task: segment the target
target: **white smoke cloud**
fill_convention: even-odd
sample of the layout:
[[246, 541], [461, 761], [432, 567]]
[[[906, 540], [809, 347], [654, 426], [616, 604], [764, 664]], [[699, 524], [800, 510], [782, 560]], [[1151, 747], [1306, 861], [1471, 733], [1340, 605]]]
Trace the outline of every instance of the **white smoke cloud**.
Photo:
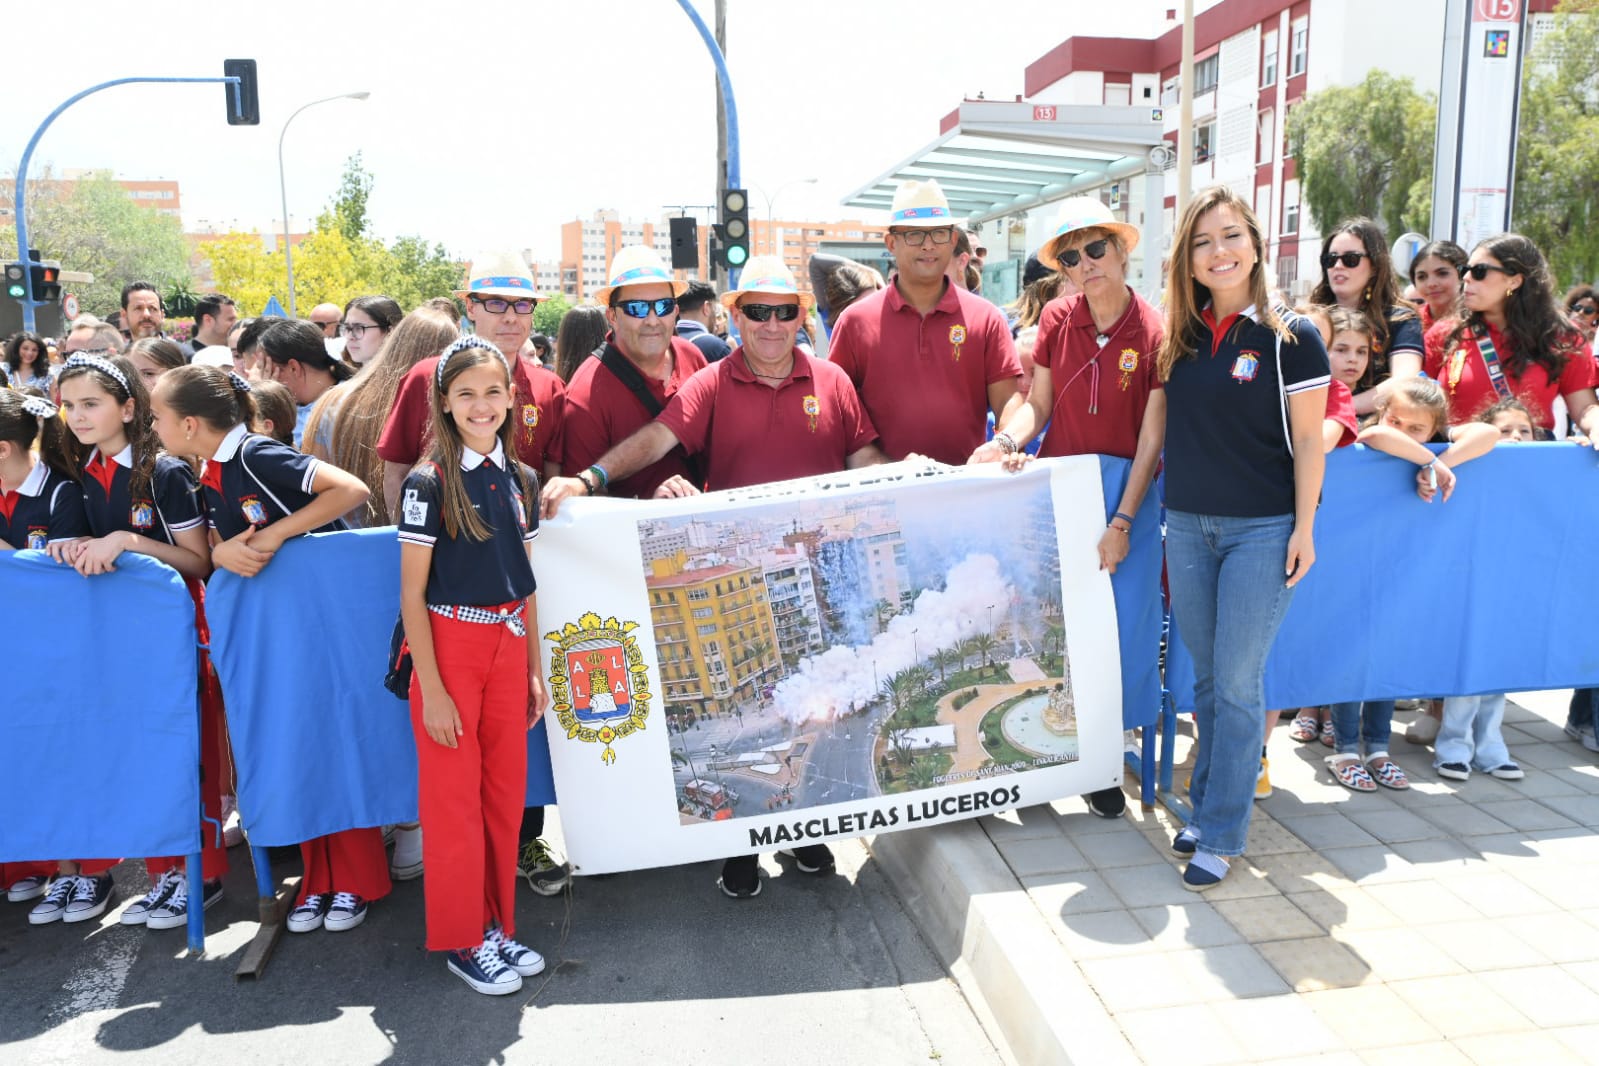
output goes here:
[[943, 590], [926, 590], [917, 597], [910, 613], [893, 617], [884, 632], [862, 647], [837, 646], [800, 662], [797, 670], [775, 686], [774, 702], [779, 712], [796, 725], [808, 720], [827, 720], [857, 704], [864, 705], [876, 695], [877, 684], [916, 663], [918, 654], [924, 662], [938, 649], [952, 646], [988, 629], [989, 605], [994, 605], [996, 622], [1015, 597], [1015, 590], [1003, 577], [998, 560], [990, 554], [971, 554], [947, 571]]

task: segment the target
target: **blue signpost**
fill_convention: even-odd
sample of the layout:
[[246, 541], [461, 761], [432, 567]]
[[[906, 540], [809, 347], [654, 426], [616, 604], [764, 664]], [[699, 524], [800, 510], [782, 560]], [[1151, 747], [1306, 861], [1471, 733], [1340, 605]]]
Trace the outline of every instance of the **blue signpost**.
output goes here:
[[[723, 54], [713, 34], [689, 0], [678, 0], [679, 5], [694, 24], [710, 53], [716, 69], [727, 120], [727, 184], [729, 188], [742, 189], [737, 110], [730, 78]], [[730, 287], [737, 288], [740, 270], [732, 267], [729, 271]]]
[[[229, 101], [229, 124], [255, 124], [258, 120], [258, 110], [255, 105], [254, 60], [244, 61], [228, 61], [228, 64], [248, 63], [248, 70], [241, 74], [230, 74], [219, 77], [130, 77], [111, 80], [88, 88], [72, 96], [51, 112], [30, 138], [17, 169], [14, 193], [14, 211], [18, 248], [18, 262], [29, 262], [27, 220], [24, 201], [27, 177], [33, 153], [46, 130], [68, 108], [91, 94], [120, 85], [140, 83], [224, 83], [230, 86]], [[30, 272], [24, 272], [25, 293], [21, 301], [24, 331], [33, 332], [36, 324], [35, 309], [43, 304], [36, 300]]]

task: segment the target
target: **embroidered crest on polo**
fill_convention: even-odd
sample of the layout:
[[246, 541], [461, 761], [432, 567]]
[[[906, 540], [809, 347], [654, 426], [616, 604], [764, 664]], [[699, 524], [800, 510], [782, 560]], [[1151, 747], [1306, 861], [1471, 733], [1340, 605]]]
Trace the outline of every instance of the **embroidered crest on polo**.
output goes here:
[[1231, 376], [1240, 383], [1253, 381], [1257, 375], [1260, 361], [1258, 352], [1245, 350], [1241, 352], [1236, 358], [1231, 371]]
[[951, 353], [953, 360], [958, 362], [961, 355], [961, 348], [967, 337], [967, 333], [963, 324], [957, 324], [950, 327], [948, 337], [952, 346]]
[[438, 387], [442, 388], [447, 364], [453, 355], [470, 348], [480, 348], [488, 351], [499, 357], [509, 374], [511, 369], [507, 357], [495, 344], [476, 334], [468, 334], [451, 343], [442, 353], [436, 369], [436, 379]]
[[132, 394], [128, 380], [120, 370], [104, 356], [90, 352], [78, 352], [71, 355], [66, 362], [64, 369], [70, 369], [76, 367], [89, 367], [110, 377], [120, 385], [125, 393]]
[[1127, 390], [1131, 384], [1131, 375], [1137, 369], [1139, 354], [1135, 349], [1125, 348], [1121, 351], [1117, 366], [1121, 372], [1119, 385], [1122, 390]]
[[540, 413], [538, 406], [534, 404], [525, 404], [522, 408], [522, 419], [524, 426], [530, 429], [536, 429], [539, 423]]
[[263, 526], [267, 524], [267, 514], [264, 506], [257, 497], [252, 495], [243, 497], [240, 501], [241, 511], [247, 522], [255, 526]]
[[812, 394], [803, 396], [802, 409], [808, 418], [810, 432], [816, 432], [820, 408], [818, 397]]
[[153, 527], [154, 521], [154, 514], [153, 505], [148, 501], [138, 501], [130, 508], [130, 524], [136, 529], [148, 529]]

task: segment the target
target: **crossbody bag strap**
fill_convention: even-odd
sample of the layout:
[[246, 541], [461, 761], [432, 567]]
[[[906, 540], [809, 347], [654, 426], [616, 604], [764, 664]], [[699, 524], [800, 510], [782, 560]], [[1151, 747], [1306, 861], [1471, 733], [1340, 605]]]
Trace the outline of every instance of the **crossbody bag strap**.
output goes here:
[[620, 380], [645, 408], [651, 419], [657, 417], [665, 407], [660, 400], [650, 391], [638, 369], [613, 344], [606, 344], [602, 349], [601, 361], [605, 368]]
[[1487, 328], [1480, 324], [1473, 328], [1472, 334], [1478, 353], [1484, 364], [1495, 392], [1500, 400], [1511, 398], [1512, 394], [1497, 352]]

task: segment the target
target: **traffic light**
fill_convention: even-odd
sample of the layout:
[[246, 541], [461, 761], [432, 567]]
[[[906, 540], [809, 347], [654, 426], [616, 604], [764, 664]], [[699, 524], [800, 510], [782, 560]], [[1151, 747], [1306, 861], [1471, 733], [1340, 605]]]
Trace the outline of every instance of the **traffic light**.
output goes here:
[[224, 77], [239, 77], [239, 85], [225, 83], [227, 121], [229, 125], [258, 125], [260, 121], [256, 60], [251, 59], [226, 59], [224, 63]]
[[58, 301], [61, 297], [60, 266], [59, 262], [34, 262], [29, 264], [31, 275], [33, 298], [41, 303]]
[[697, 223], [694, 218], [686, 216], [677, 216], [669, 219], [671, 265], [673, 269], [694, 270], [698, 268], [698, 248]]
[[722, 190], [720, 197], [720, 234], [722, 242], [718, 259], [721, 264], [731, 270], [743, 267], [750, 257], [750, 236], [747, 192], [743, 189], [730, 188]]
[[20, 301], [26, 298], [26, 283], [23, 263], [9, 262], [4, 265], [4, 277], [7, 297]]

